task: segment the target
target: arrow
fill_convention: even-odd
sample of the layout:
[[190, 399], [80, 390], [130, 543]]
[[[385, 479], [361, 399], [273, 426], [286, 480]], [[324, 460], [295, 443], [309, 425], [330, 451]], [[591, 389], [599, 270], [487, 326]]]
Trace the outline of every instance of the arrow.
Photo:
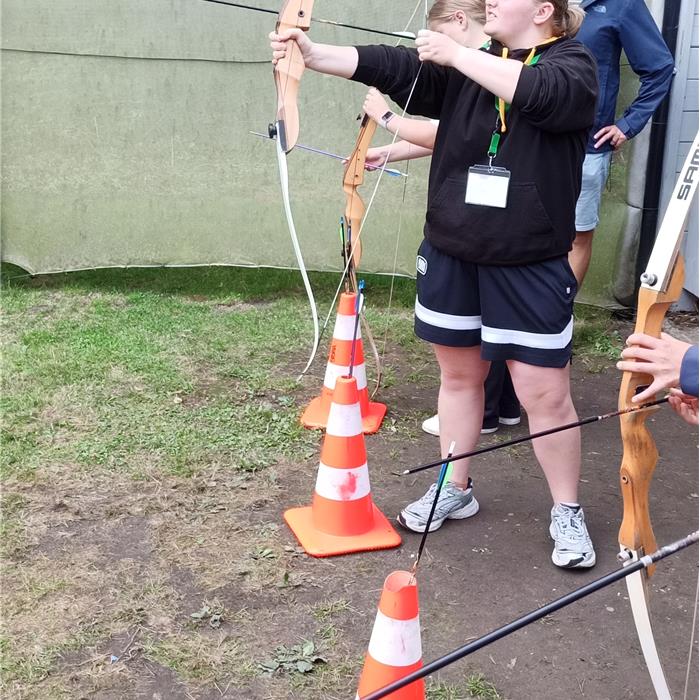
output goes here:
[[[296, 148], [342, 161], [347, 161], [347, 157], [336, 154], [309, 146], [297, 143], [294, 148]], [[388, 175], [396, 177], [408, 177], [408, 174], [391, 168], [386, 168], [382, 171]], [[250, 130], [249, 133], [267, 140], [271, 140], [271, 136], [255, 131]], [[368, 165], [364, 166], [369, 170], [382, 170], [381, 166]]]
[[[588, 417], [581, 420], [517, 438], [453, 456], [450, 460], [453, 462], [507, 447], [542, 437], [613, 417], [649, 409], [667, 402], [669, 397], [664, 398], [638, 406], [622, 409], [602, 415]], [[399, 472], [393, 474], [397, 476], [408, 475], [439, 466], [443, 463], [442, 459]]]

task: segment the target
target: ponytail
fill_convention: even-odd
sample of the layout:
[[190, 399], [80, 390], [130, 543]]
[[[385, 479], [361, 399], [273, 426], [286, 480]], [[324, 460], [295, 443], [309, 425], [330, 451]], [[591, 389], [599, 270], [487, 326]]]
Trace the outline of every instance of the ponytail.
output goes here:
[[427, 20], [429, 24], [432, 23], [438, 24], [449, 21], [453, 17], [455, 13], [460, 11], [465, 13], [468, 18], [482, 25], [486, 22], [485, 0], [435, 0], [428, 13]]
[[546, 0], [546, 1], [551, 3], [554, 9], [551, 20], [552, 22], [552, 31], [554, 36], [562, 36], [573, 37], [578, 33], [586, 13], [577, 6], [572, 6], [571, 0]]
[[562, 35], [573, 38], [578, 32], [584, 19], [585, 14], [580, 7], [567, 7], [563, 14], [561, 25]]

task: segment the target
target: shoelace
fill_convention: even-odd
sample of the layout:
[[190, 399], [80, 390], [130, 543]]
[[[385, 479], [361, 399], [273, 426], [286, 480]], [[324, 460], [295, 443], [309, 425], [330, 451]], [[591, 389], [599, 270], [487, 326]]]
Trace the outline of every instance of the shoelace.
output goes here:
[[[418, 500], [422, 505], [428, 503], [432, 503], [437, 488], [437, 484], [433, 483], [425, 494]], [[441, 492], [441, 496], [447, 485], [446, 483]]]
[[[555, 521], [561, 534], [568, 539], [583, 538], [583, 529], [581, 525], [581, 520], [574, 515], [568, 516], [562, 515], [557, 516]], [[571, 536], [570, 530], [572, 530], [574, 537]]]

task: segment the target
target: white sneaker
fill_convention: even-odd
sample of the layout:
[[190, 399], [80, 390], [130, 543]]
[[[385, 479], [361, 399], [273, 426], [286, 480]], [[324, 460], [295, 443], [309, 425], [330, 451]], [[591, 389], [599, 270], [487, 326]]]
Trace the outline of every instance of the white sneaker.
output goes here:
[[555, 504], [551, 512], [550, 534], [555, 543], [551, 558], [554, 564], [563, 568], [588, 568], [594, 566], [596, 562], [596, 555], [585, 522], [584, 514], [582, 508], [575, 509], [562, 504]]
[[[422, 430], [427, 433], [435, 436], [439, 436], [439, 416], [436, 414], [422, 422]], [[520, 418], [515, 419], [507, 418], [499, 418], [499, 423], [506, 425], [516, 425], [520, 423]], [[492, 427], [483, 427], [482, 424], [481, 434], [488, 434], [496, 432], [498, 430], [498, 426]]]
[[[475, 515], [479, 509], [479, 505], [472, 493], [471, 480], [469, 487], [464, 491], [448, 481], [443, 485], [429, 529], [430, 532], [437, 530], [443, 524], [446, 519], [463, 519]], [[398, 522], [406, 528], [415, 532], [423, 533], [425, 529], [435, 497], [437, 484], [433, 483], [424, 496], [409, 505], [401, 511], [397, 518]]]
[[427, 433], [435, 436], [439, 436], [439, 418], [437, 414], [436, 414], [422, 422], [422, 430]]

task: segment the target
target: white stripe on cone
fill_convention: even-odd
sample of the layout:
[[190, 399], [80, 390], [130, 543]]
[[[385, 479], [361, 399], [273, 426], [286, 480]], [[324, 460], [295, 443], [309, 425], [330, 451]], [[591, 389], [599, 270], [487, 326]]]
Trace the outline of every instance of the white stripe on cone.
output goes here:
[[[348, 376], [349, 372], [349, 365], [338, 365], [328, 362], [324, 378], [324, 386], [331, 391], [334, 390], [337, 377]], [[366, 370], [365, 363], [363, 362], [354, 366], [353, 375], [356, 379], [357, 383], [358, 391], [365, 389], [367, 387]]]
[[[345, 315], [337, 314], [333, 335], [334, 339], [346, 341], [352, 341], [354, 336], [356, 315]], [[358, 324], [357, 334], [357, 338], [361, 339], [361, 332]]]
[[315, 490], [318, 495], [333, 501], [349, 501], [358, 500], [370, 494], [370, 483], [367, 463], [359, 467], [353, 468], [336, 468], [327, 466], [321, 462], [319, 466]]
[[363, 433], [363, 429], [362, 420], [359, 403], [355, 403], [350, 405], [339, 404], [332, 402], [328, 416], [326, 434], [335, 437], [354, 437]]
[[422, 652], [419, 617], [408, 620], [396, 620], [388, 617], [378, 610], [369, 645], [368, 652], [371, 657], [378, 662], [388, 666], [399, 667], [408, 666], [416, 663], [422, 659]]

